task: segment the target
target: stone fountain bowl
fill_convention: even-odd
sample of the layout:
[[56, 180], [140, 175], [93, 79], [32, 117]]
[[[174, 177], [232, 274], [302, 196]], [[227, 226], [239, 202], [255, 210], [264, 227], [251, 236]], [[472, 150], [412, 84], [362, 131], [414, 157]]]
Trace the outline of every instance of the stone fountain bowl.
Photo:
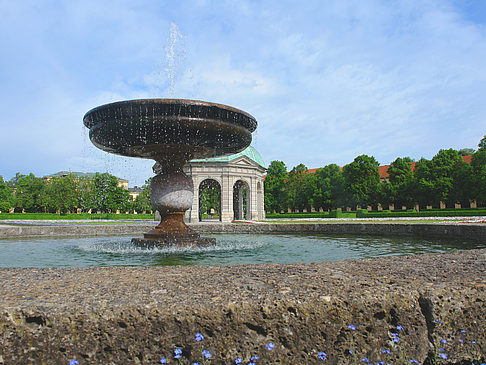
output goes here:
[[173, 99], [141, 99], [116, 102], [97, 107], [86, 113], [83, 119], [85, 127], [89, 128], [89, 136], [94, 145], [105, 151], [125, 156], [147, 158], [159, 161], [169, 156], [177, 155], [184, 159], [205, 158], [237, 153], [243, 150], [250, 144], [252, 139], [251, 134], [257, 127], [257, 123], [254, 117], [247, 113], [235, 108], [219, 104], [195, 100]]

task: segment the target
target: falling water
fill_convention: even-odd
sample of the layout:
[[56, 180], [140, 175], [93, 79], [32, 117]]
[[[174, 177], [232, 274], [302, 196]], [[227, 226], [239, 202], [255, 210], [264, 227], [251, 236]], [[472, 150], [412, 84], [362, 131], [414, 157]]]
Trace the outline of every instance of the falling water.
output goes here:
[[172, 21], [169, 31], [169, 35], [167, 44], [165, 48], [166, 56], [166, 61], [167, 65], [164, 70], [167, 74], [169, 81], [169, 95], [172, 99], [174, 97], [175, 85], [175, 78], [177, 69], [184, 58], [185, 54], [181, 46], [183, 38], [183, 34], [179, 31], [179, 27]]

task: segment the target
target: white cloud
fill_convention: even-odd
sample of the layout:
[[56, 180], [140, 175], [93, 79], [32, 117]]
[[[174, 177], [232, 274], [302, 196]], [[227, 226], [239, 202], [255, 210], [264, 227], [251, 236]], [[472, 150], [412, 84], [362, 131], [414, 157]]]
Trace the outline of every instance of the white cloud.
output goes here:
[[[113, 171], [145, 177], [150, 176], [150, 162], [134, 159], [120, 160], [92, 147], [83, 147], [82, 117], [91, 107], [117, 100], [169, 96], [164, 49], [171, 22], [176, 22], [184, 36], [183, 52], [185, 56], [176, 75], [175, 84], [176, 97], [193, 98], [223, 103], [246, 110], [260, 121], [254, 142], [266, 161], [284, 160], [290, 168], [301, 162], [312, 168], [331, 163], [345, 164], [361, 153], [373, 155], [382, 163], [389, 163], [399, 156], [431, 157], [441, 148], [475, 147], [484, 134], [486, 79], [486, 15], [482, 25], [472, 21], [460, 4], [444, 1], [350, 1], [310, 1], [300, 4], [284, 1], [238, 1], [216, 2], [208, 1], [169, 3], [149, 0], [138, 2], [120, 1], [115, 7], [112, 2], [91, 0], [83, 2], [57, 2], [40, 5], [35, 1], [0, 2], [0, 13], [4, 15], [0, 31], [8, 35], [2, 48], [7, 56], [0, 59], [0, 127], [0, 156], [7, 156], [12, 149], [17, 150], [15, 159], [1, 160], [0, 173], [10, 178], [17, 170], [47, 174], [72, 164], [88, 170], [101, 168], [103, 160], [115, 159]], [[131, 173], [126, 165], [136, 166]], [[23, 149], [16, 149], [20, 139]]]

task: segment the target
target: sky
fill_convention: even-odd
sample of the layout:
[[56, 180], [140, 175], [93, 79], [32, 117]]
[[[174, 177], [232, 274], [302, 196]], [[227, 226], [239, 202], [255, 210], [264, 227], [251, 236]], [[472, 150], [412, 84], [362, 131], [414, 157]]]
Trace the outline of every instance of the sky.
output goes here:
[[130, 181], [130, 186], [140, 185], [152, 175], [153, 161], [112, 155], [94, 147], [82, 122], [84, 114], [96, 106], [120, 100], [170, 97], [202, 100], [230, 105], [253, 115], [259, 123], [251, 144], [261, 153], [266, 165], [275, 160], [283, 161], [289, 170], [301, 163], [312, 169], [334, 163], [343, 166], [362, 154], [373, 156], [383, 165], [391, 163], [398, 157], [431, 158], [441, 149], [475, 148], [486, 132], [486, 0], [319, 0], [293, 1], [285, 0], [193, 1], [143, 0], [42, 0], [0, 0], [0, 175], [8, 181], [18, 172], [42, 177], [63, 170], [110, 173]]

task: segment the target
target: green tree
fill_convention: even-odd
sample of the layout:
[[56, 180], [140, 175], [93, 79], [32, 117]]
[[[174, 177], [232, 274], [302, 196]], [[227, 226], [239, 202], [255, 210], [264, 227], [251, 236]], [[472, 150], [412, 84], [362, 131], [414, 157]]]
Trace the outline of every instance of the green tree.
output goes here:
[[433, 205], [437, 206], [440, 202], [446, 202], [449, 206], [455, 202], [454, 191], [454, 177], [458, 172], [455, 170], [461, 169], [464, 163], [456, 150], [452, 149], [447, 150], [441, 150], [430, 161], [422, 159], [417, 163], [415, 172], [416, 180], [416, 192], [420, 204], [425, 205]]
[[472, 148], [463, 148], [459, 150], [458, 153], [461, 156], [467, 156], [471, 155], [475, 153], [475, 150]]
[[4, 181], [2, 176], [0, 176], [0, 211], [3, 212], [9, 212], [9, 211], [14, 205], [14, 200], [13, 191]]
[[[412, 170], [412, 159], [408, 157], [398, 158], [388, 167], [389, 180], [389, 184], [382, 184], [380, 191], [382, 196], [381, 203], [384, 204], [383, 196], [386, 196], [386, 201], [394, 204], [398, 209], [402, 206], [412, 207], [414, 202], [413, 186], [414, 182], [414, 174]], [[387, 192], [384, 195], [383, 192]]]
[[314, 204], [313, 198], [315, 187], [315, 174], [309, 174], [307, 167], [303, 164], [299, 164], [292, 169], [289, 173], [287, 182], [288, 196], [288, 203], [291, 209], [302, 211], [305, 209], [309, 210]]
[[474, 183], [473, 166], [463, 161], [458, 163], [452, 174], [452, 181], [453, 179], [452, 187], [449, 192], [448, 201], [452, 204], [456, 202], [461, 204], [462, 207], [469, 207], [470, 201], [474, 199]]
[[53, 212], [59, 211], [63, 213], [69, 211], [73, 211], [78, 207], [79, 203], [77, 185], [76, 179], [70, 174], [65, 177], [56, 177], [51, 179], [45, 183], [45, 185], [42, 195], [42, 204], [48, 211]]
[[15, 190], [15, 210], [24, 210], [27, 212], [41, 212], [43, 207], [41, 198], [45, 185], [45, 181], [40, 178], [35, 177], [34, 174], [24, 175], [17, 173], [15, 177], [11, 179], [10, 184]]
[[343, 200], [344, 186], [344, 178], [340, 167], [335, 164], [331, 164], [317, 170], [315, 174], [316, 184], [314, 192], [314, 200], [315, 208], [318, 209], [328, 210], [335, 209], [342, 204]]
[[[221, 213], [220, 210], [220, 204], [221, 198], [220, 189], [213, 186], [208, 186], [201, 191], [200, 204], [201, 204], [200, 208], [200, 212], [209, 214], [213, 210], [218, 217]], [[245, 202], [246, 195], [246, 191], [244, 190], [243, 202]]]
[[107, 173], [96, 173], [93, 179], [93, 203], [94, 209], [104, 212], [112, 212], [118, 210], [125, 211], [129, 204], [129, 194], [127, 190], [118, 186], [118, 179], [114, 176]]
[[379, 163], [373, 156], [361, 155], [356, 157], [353, 162], [343, 167], [343, 172], [345, 188], [346, 199], [348, 203], [353, 206], [358, 205], [364, 207], [368, 205], [373, 205], [377, 203], [377, 192], [380, 181], [379, 170], [378, 171]]
[[476, 200], [479, 206], [486, 206], [486, 148], [481, 148], [476, 151], [472, 157], [471, 163], [472, 175], [472, 199]]
[[149, 211], [153, 211], [153, 209], [152, 204], [150, 200], [151, 182], [152, 178], [149, 178], [144, 184], [142, 187], [142, 191], [140, 193], [135, 199], [133, 203], [133, 209], [138, 212]]
[[486, 134], [481, 140], [478, 145], [479, 150], [486, 150]]
[[81, 210], [86, 212], [91, 209], [95, 209], [94, 196], [94, 188], [93, 179], [89, 177], [81, 177], [77, 179], [77, 186], [78, 206]]
[[288, 198], [288, 191], [286, 186], [288, 175], [287, 169], [285, 163], [281, 161], [272, 161], [268, 168], [264, 183], [264, 198], [265, 210], [269, 212], [275, 211], [279, 212], [287, 210]]

